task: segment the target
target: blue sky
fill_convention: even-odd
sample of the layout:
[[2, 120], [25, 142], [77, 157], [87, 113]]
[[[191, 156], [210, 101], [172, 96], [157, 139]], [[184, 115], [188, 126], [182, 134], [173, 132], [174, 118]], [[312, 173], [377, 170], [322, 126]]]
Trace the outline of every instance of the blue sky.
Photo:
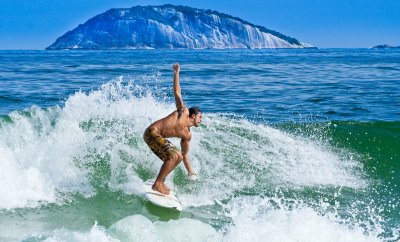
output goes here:
[[261, 25], [298, 39], [303, 42], [322, 48], [366, 48], [380, 44], [400, 45], [400, 0], [271, 0], [228, 0], [224, 1], [206, 0], [172, 0], [168, 1], [156, 0], [139, 1], [117, 0], [0, 0], [0, 49], [43, 49], [53, 43], [57, 38], [90, 18], [111, 8], [125, 8], [140, 5], [158, 5], [168, 3], [215, 10], [241, 18], [257, 25]]

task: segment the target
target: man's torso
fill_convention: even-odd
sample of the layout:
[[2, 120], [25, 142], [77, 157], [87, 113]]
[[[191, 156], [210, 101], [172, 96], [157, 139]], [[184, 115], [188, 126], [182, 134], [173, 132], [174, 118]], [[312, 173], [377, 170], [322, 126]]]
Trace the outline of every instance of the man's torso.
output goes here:
[[189, 112], [186, 106], [180, 114], [178, 111], [175, 111], [170, 114], [166, 117], [155, 122], [151, 125], [150, 124], [149, 128], [156, 128], [160, 134], [162, 136], [165, 138], [176, 137], [180, 138], [184, 140], [190, 140], [190, 131], [188, 127], [187, 127], [189, 116]]

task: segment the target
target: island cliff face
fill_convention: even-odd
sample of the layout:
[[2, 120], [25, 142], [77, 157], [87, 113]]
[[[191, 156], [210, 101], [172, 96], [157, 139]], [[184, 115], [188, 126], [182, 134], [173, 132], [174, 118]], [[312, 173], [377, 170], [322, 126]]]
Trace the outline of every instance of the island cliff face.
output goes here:
[[201, 49], [210, 48], [214, 49], [235, 48], [312, 48], [312, 46], [302, 43], [295, 39], [261, 26], [257, 26], [235, 17], [214, 11], [198, 9], [181, 6], [168, 5], [158, 6], [138, 6], [127, 9], [111, 9], [101, 14], [96, 16], [60, 37], [46, 49], [156, 49], [160, 48], [173, 49], [177, 48], [192, 49]]

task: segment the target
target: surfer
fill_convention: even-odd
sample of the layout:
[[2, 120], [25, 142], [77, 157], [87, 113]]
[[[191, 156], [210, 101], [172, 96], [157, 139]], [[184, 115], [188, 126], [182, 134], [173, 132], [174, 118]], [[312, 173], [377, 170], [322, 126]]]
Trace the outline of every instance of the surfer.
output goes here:
[[[176, 108], [177, 109], [167, 116], [151, 124], [145, 131], [143, 136], [144, 140], [152, 151], [163, 161], [160, 171], [152, 187], [152, 189], [168, 196], [170, 190], [164, 183], [166, 176], [183, 160], [184, 164], [189, 176], [197, 175], [192, 169], [189, 159], [189, 144], [192, 137], [190, 130], [192, 126], [198, 127], [202, 120], [202, 111], [197, 107], [192, 107], [188, 109], [184, 104], [182, 98], [179, 77], [180, 68], [179, 64], [174, 64], [173, 67], [174, 75], [173, 84]], [[169, 138], [174, 137], [180, 138], [181, 152], [168, 140], [165, 138]]]

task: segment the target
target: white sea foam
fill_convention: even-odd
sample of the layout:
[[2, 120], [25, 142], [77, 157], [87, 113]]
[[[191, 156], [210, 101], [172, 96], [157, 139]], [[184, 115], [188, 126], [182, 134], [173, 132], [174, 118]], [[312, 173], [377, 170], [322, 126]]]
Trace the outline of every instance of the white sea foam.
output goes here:
[[[295, 241], [319, 242], [376, 241], [381, 241], [377, 236], [379, 232], [379, 225], [373, 230], [366, 232], [364, 228], [358, 224], [346, 224], [335, 216], [335, 214], [319, 214], [313, 209], [302, 203], [288, 206], [281, 202], [283, 201], [276, 198], [244, 197], [233, 199], [228, 205], [228, 215], [232, 220], [232, 224], [227, 226], [228, 231], [224, 239], [227, 241], [284, 241], [288, 242]], [[270, 203], [271, 199], [274, 203]]]
[[194, 140], [191, 150], [192, 155], [195, 159], [194, 165], [200, 172], [200, 179], [192, 184], [192, 188], [189, 193], [179, 194], [184, 205], [200, 205], [213, 204], [215, 199], [225, 199], [232, 195], [235, 191], [249, 188], [261, 192], [271, 187], [284, 187], [293, 189], [307, 187], [335, 186], [342, 187], [361, 188], [367, 185], [360, 172], [360, 164], [349, 156], [337, 155], [324, 144], [294, 136], [274, 128], [260, 124], [254, 124], [245, 120], [236, 120], [215, 115], [205, 115], [204, 122], [206, 126], [199, 129], [192, 129]]
[[0, 207], [2, 208], [9, 209], [18, 207], [35, 206], [39, 205], [39, 201], [44, 201], [53, 202], [57, 200], [54, 191], [54, 187], [38, 169], [34, 167], [22, 167], [17, 163], [12, 151], [0, 144], [1, 164], [0, 175], [1, 179], [0, 190]]
[[57, 116], [60, 112], [63, 116], [63, 111], [57, 109], [45, 111], [37, 107], [33, 107], [29, 110], [30, 116], [16, 112], [10, 114], [13, 123], [4, 125], [0, 131], [1, 135], [0, 142], [1, 156], [0, 160], [5, 179], [1, 179], [0, 189], [3, 196], [0, 202], [0, 208], [12, 208], [30, 206], [36, 206], [41, 202], [54, 202], [58, 201], [57, 192], [79, 192], [86, 195], [93, 191], [88, 183], [86, 171], [76, 167], [73, 160], [73, 156], [81, 152], [82, 145], [85, 141], [85, 134], [71, 122], [62, 118], [58, 117], [55, 125], [51, 126], [53, 116]]
[[97, 222], [88, 232], [80, 231], [72, 231], [65, 229], [59, 229], [49, 232], [43, 232], [39, 234], [34, 234], [30, 236], [27, 236], [27, 240], [29, 241], [32, 239], [48, 242], [67, 242], [71, 241], [82, 242], [116, 242], [121, 241], [107, 234], [103, 226], [99, 226], [98, 227]]
[[96, 224], [95, 223], [89, 231], [73, 231], [65, 229], [58, 229], [51, 231], [38, 233], [26, 236], [26, 240], [37, 240], [49, 242], [77, 241], [78, 242], [114, 242], [118, 241], [125, 242], [140, 242], [144, 241], [149, 242], [165, 242], [169, 241], [184, 242], [223, 241], [223, 236], [215, 230], [212, 226], [194, 219], [184, 218], [177, 220], [172, 220], [165, 222], [158, 221], [154, 222], [142, 215], [133, 215], [122, 219], [113, 224], [108, 230], [103, 227]]
[[176, 220], [154, 222], [142, 215], [134, 215], [123, 218], [115, 223], [108, 229], [95, 225], [88, 232], [78, 232], [61, 229], [28, 237], [32, 238], [45, 239], [44, 241], [114, 241], [131, 242], [138, 241], [158, 242], [169, 241], [184, 242], [207, 241], [252, 241], [256, 242], [260, 241], [311, 242], [340, 242], [355, 241], [370, 242], [381, 241], [373, 230], [366, 233], [363, 228], [357, 225], [349, 225], [336, 220], [334, 216], [328, 214], [322, 215], [316, 212], [312, 208], [302, 205], [289, 209], [284, 204], [278, 209], [272, 206], [269, 200], [273, 199], [279, 203], [277, 198], [241, 197], [232, 200], [227, 206], [228, 212], [224, 215], [231, 219], [231, 223], [227, 223], [221, 228], [217, 229], [206, 223], [190, 218], [183, 218]]
[[155, 221], [157, 222], [152, 222], [147, 218], [141, 215], [134, 215], [125, 218], [112, 225], [108, 230], [109, 234], [121, 241], [175, 241], [179, 242], [194, 241], [221, 241], [222, 237], [212, 226], [196, 220], [187, 218], [183, 218], [178, 220], [171, 220], [167, 222]]
[[[29, 113], [14, 112], [9, 115], [13, 122], [0, 125], [0, 163], [3, 168], [0, 172], [4, 177], [0, 182], [0, 208], [6, 209], [19, 207], [36, 206], [41, 202], [61, 202], [66, 198], [65, 194], [78, 193], [88, 197], [95, 194], [97, 186], [122, 191], [129, 194], [139, 194], [143, 180], [155, 177], [160, 167], [161, 163], [142, 140], [142, 133], [148, 125], [173, 111], [174, 104], [158, 101], [142, 87], [131, 82], [125, 83], [121, 79], [104, 85], [98, 90], [88, 93], [78, 92], [69, 97], [63, 108], [57, 107], [46, 110], [35, 107], [25, 110]], [[205, 114], [204, 125], [200, 128], [193, 128], [193, 138], [191, 146], [192, 165], [201, 177], [197, 181], [174, 184], [171, 178], [180, 174], [175, 171], [168, 180], [180, 198], [184, 206], [199, 206], [214, 203], [215, 199], [229, 198], [236, 191], [249, 188], [258, 191], [277, 185], [293, 188], [307, 186], [344, 186], [357, 188], [367, 185], [358, 172], [359, 163], [344, 156], [337, 155], [327, 147], [317, 142], [294, 136], [269, 126], [220, 116], [215, 114]], [[102, 176], [95, 168], [103, 164], [110, 171], [111, 176]], [[93, 174], [99, 178], [94, 185], [92, 178]], [[179, 139], [170, 140], [179, 147]], [[185, 170], [180, 164], [180, 170]]]
[[[127, 150], [132, 153], [132, 148], [120, 142], [129, 132], [131, 121], [137, 132], [134, 137], [140, 137], [146, 125], [152, 121], [150, 117], [142, 113], [153, 113], [155, 117], [159, 115], [165, 115], [168, 111], [163, 105], [157, 102], [150, 96], [139, 99], [134, 98], [128, 93], [121, 93], [130, 89], [121, 90], [118, 84], [114, 83], [105, 86], [100, 90], [86, 94], [79, 92], [70, 97], [63, 108], [57, 107], [45, 110], [35, 106], [23, 112], [14, 112], [9, 115], [12, 121], [11, 123], [4, 123], [0, 128], [0, 161], [2, 178], [0, 182], [0, 208], [6, 209], [39, 205], [39, 202], [62, 202], [58, 194], [79, 193], [85, 196], [92, 196], [95, 192], [90, 180], [91, 169], [87, 169], [86, 157], [90, 155], [111, 156], [110, 165], [114, 174], [109, 182], [115, 188], [124, 187], [118, 179], [121, 168], [118, 153]], [[83, 123], [92, 121], [100, 123], [100, 128], [87, 131], [82, 128]], [[105, 130], [104, 122], [114, 120], [122, 123]], [[147, 150], [136, 157], [150, 154]], [[127, 180], [136, 180], [129, 176]], [[130, 123], [124, 126], [124, 121]], [[133, 151], [133, 156], [138, 153]], [[124, 94], [129, 98], [123, 98]], [[128, 131], [124, 130], [128, 125]], [[126, 160], [123, 167], [126, 168]]]

